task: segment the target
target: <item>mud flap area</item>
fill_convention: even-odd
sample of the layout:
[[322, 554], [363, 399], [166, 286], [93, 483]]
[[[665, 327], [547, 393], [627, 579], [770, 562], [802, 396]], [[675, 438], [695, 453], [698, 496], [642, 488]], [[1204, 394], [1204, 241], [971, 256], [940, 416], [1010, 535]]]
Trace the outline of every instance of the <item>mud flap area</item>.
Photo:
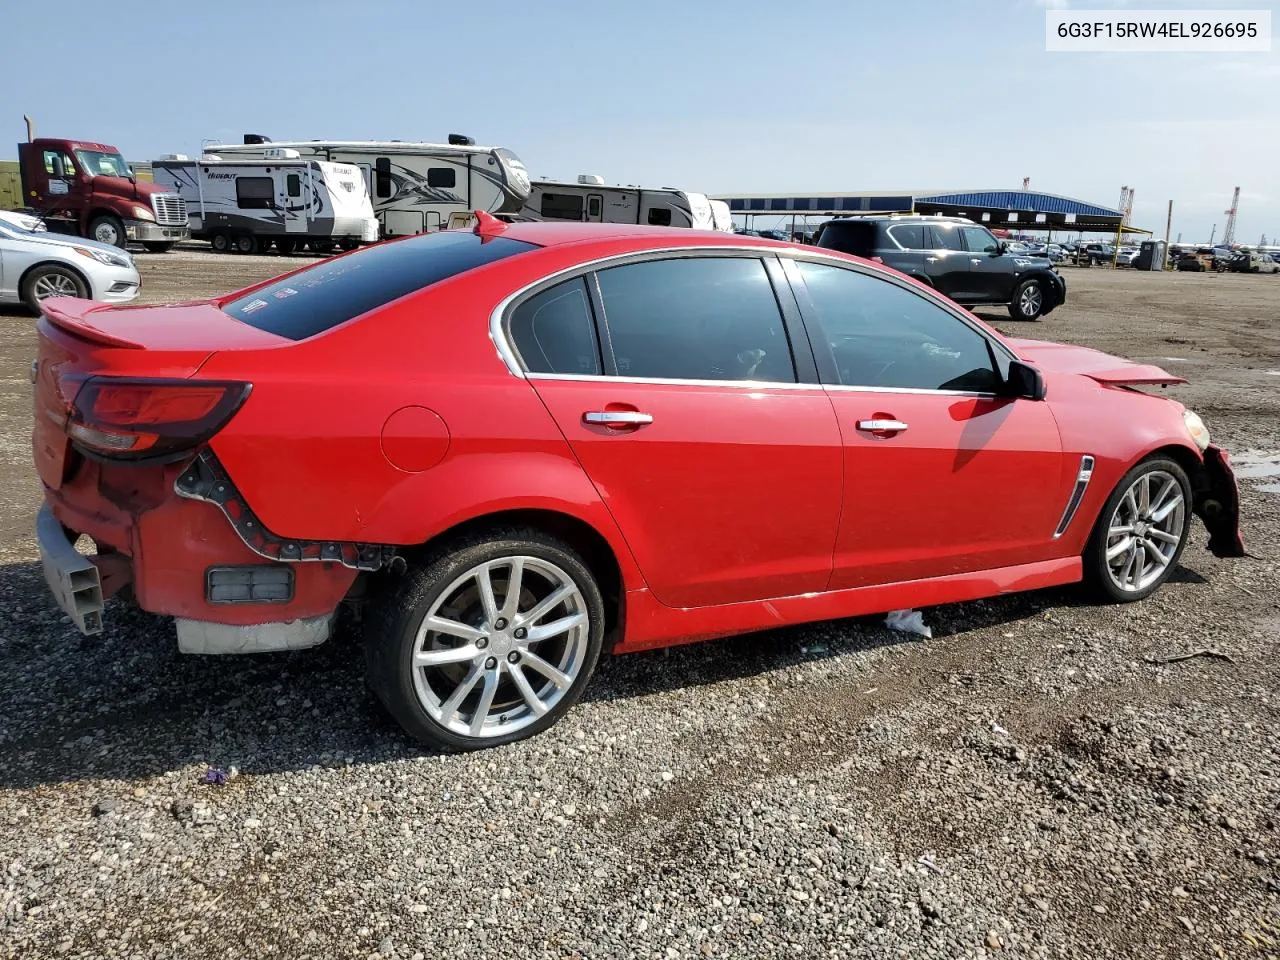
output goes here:
[[1204, 452], [1204, 470], [1196, 479], [1193, 511], [1204, 523], [1209, 534], [1208, 549], [1214, 555], [1223, 559], [1247, 556], [1239, 526], [1239, 489], [1227, 452], [1211, 445]]

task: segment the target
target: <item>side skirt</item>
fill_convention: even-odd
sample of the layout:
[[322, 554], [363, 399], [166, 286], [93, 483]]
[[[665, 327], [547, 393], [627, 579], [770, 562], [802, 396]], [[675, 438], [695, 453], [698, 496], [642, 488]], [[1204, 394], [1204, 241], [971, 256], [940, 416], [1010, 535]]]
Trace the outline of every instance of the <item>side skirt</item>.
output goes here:
[[626, 620], [623, 635], [613, 652], [629, 653], [790, 625], [879, 613], [897, 609], [946, 604], [1079, 582], [1082, 577], [1082, 562], [1079, 555], [1021, 565], [936, 578], [870, 586], [759, 601], [695, 608], [674, 608], [661, 605], [646, 588], [627, 592], [626, 598]]

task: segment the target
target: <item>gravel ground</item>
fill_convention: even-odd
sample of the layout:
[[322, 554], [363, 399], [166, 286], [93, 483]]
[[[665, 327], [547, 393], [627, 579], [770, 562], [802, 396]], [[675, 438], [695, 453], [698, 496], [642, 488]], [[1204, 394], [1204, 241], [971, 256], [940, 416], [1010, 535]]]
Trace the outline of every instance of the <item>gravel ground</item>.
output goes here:
[[[1280, 735], [1277, 731], [1277, 546], [1280, 518], [1280, 278], [1069, 270], [1070, 304], [1034, 326], [989, 315], [1007, 333], [1073, 341], [1161, 363], [1193, 380], [1176, 394], [1198, 410], [1244, 468], [1243, 515], [1250, 560], [1216, 561], [1198, 529], [1177, 578], [1148, 601], [1120, 608], [1088, 606], [1070, 589], [925, 610], [932, 640], [891, 632], [874, 620], [843, 621], [604, 661], [581, 707], [536, 741], [465, 756], [437, 756], [410, 745], [363, 690], [357, 641], [345, 635], [312, 652], [241, 659], [181, 658], [167, 623], [113, 604], [101, 638], [80, 639], [46, 597], [29, 528], [39, 496], [27, 455], [32, 320], [0, 314], [0, 876], [0, 957], [939, 957], [1229, 957], [1280, 956]], [[148, 299], [174, 299], [224, 290], [280, 270], [282, 259], [183, 253], [139, 258]], [[1228, 656], [1150, 662], [1208, 648]], [[209, 767], [227, 772], [225, 783], [205, 783]]]

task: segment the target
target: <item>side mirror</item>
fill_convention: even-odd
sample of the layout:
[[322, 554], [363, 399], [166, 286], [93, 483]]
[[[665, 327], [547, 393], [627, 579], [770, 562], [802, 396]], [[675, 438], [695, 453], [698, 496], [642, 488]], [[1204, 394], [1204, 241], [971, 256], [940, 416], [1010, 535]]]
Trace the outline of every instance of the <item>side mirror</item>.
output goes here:
[[997, 255], [1002, 255], [1006, 254], [1008, 248], [1006, 243], [1002, 241], [998, 241], [996, 246], [995, 253]]
[[1042, 374], [1038, 369], [1015, 359], [1010, 365], [1006, 385], [1009, 394], [1014, 397], [1038, 401], [1043, 400], [1046, 395], [1046, 385]]
[[56, 155], [51, 158], [52, 162], [53, 172], [52, 176], [57, 179], [61, 179], [65, 178], [65, 171], [62, 158]]

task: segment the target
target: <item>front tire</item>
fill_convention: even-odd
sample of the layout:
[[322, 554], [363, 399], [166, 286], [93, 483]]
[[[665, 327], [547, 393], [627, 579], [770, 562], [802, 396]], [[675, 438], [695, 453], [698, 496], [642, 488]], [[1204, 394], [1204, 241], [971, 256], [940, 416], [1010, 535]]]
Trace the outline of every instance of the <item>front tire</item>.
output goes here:
[[60, 296], [77, 297], [87, 299], [90, 295], [87, 286], [81, 277], [68, 268], [55, 265], [45, 265], [32, 270], [23, 280], [21, 292], [22, 299], [31, 311], [39, 313], [41, 301]]
[[105, 214], [93, 218], [88, 225], [88, 238], [124, 249], [127, 244], [127, 235], [122, 221], [114, 215]]
[[1112, 602], [1132, 602], [1146, 598], [1162, 585], [1177, 565], [1187, 541], [1192, 513], [1192, 496], [1190, 483], [1183, 468], [1173, 460], [1154, 456], [1139, 463], [1122, 478], [1102, 509], [1083, 556], [1085, 578], [1097, 596]]
[[604, 607], [600, 589], [585, 562], [571, 547], [534, 529], [498, 530], [450, 545], [414, 568], [369, 611], [365, 642], [369, 687], [410, 736], [426, 744], [450, 750], [468, 750], [504, 744], [536, 735], [551, 726], [578, 701], [598, 660], [604, 635]]
[[1014, 320], [1033, 321], [1039, 318], [1045, 311], [1045, 288], [1038, 279], [1028, 278], [1019, 283], [1015, 289], [1009, 308], [1010, 315]]

